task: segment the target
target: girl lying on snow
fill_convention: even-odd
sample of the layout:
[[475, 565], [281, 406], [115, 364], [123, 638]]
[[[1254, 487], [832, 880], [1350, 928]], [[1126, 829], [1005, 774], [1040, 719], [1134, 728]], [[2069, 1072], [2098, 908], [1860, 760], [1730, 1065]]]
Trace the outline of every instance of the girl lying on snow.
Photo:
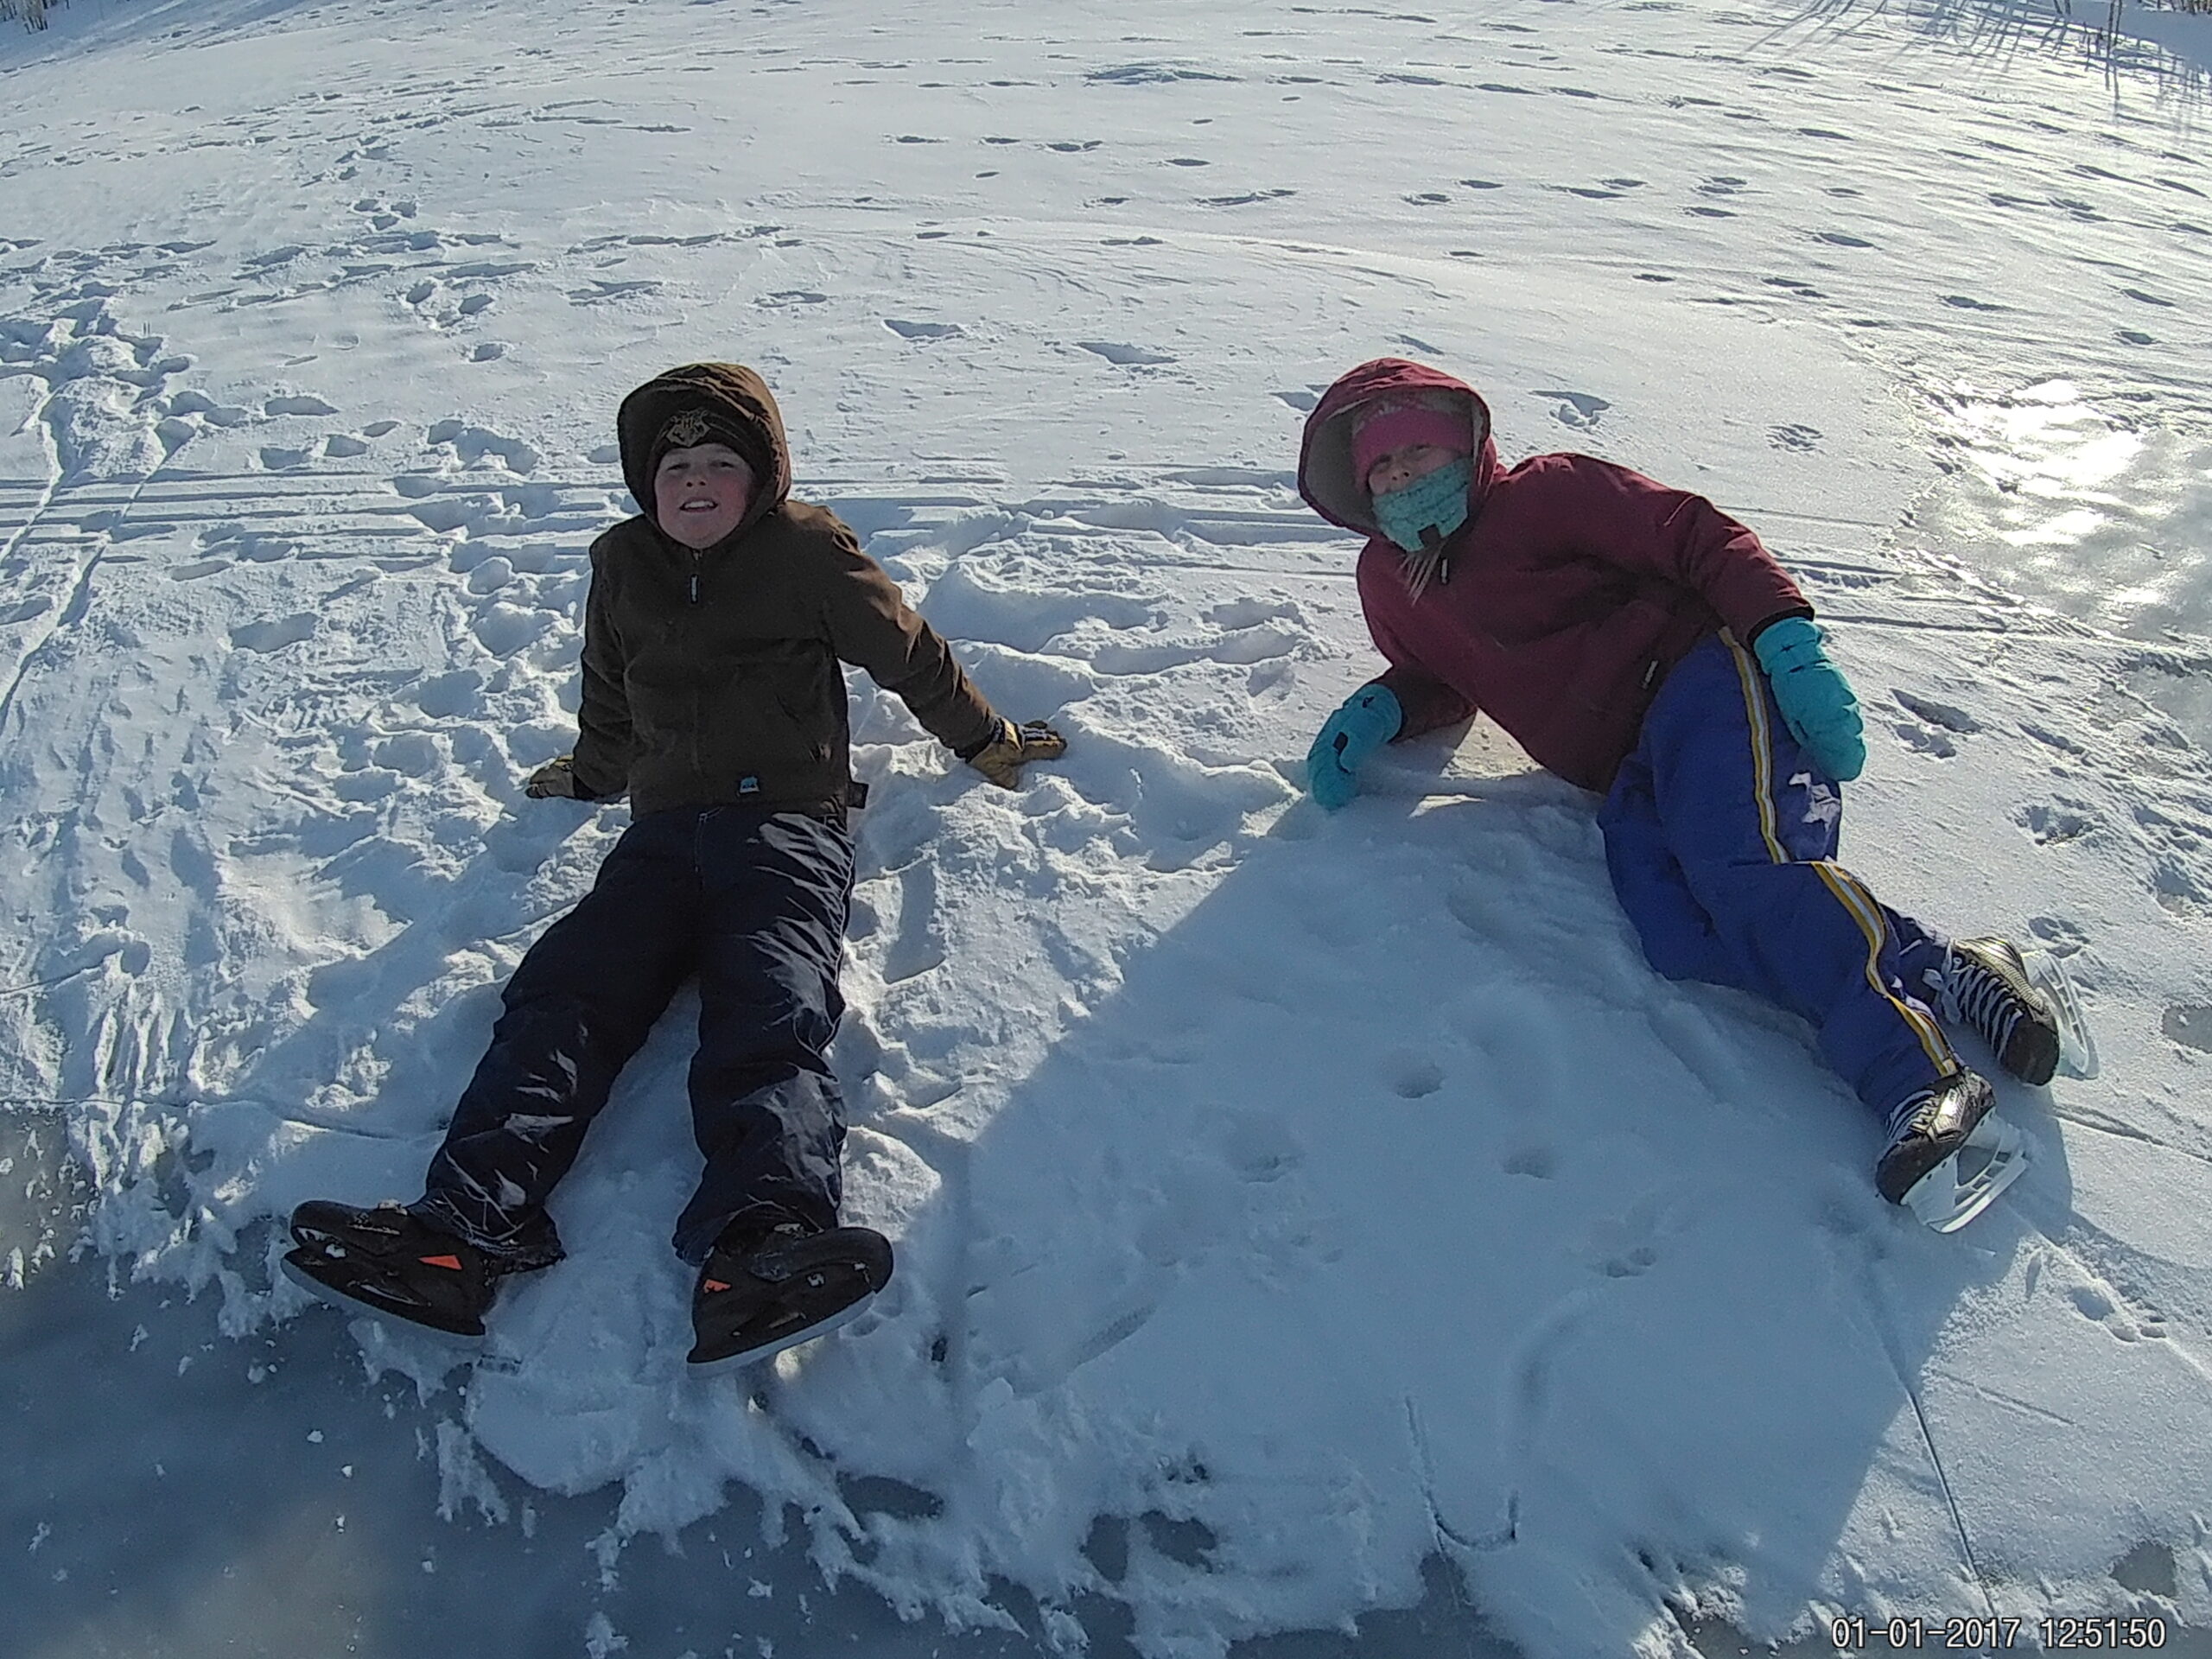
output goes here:
[[694, 1364], [751, 1363], [854, 1317], [889, 1278], [891, 1246], [874, 1230], [838, 1225], [843, 1106], [825, 1053], [843, 1008], [836, 984], [855, 864], [846, 813], [865, 797], [849, 773], [849, 709], [839, 662], [855, 664], [904, 701], [924, 727], [995, 785], [1018, 787], [1023, 766], [1063, 753], [1065, 742], [1041, 721], [1017, 728], [991, 709], [936, 634], [831, 512], [789, 499], [792, 469], [779, 410], [759, 375], [739, 365], [701, 364], [669, 371], [627, 396], [616, 416], [623, 470], [633, 498], [652, 508], [608, 530], [591, 547], [577, 747], [530, 777], [527, 795], [600, 801], [629, 791], [633, 817], [584, 898], [531, 946], [503, 992], [504, 1011], [412, 1206], [306, 1203], [293, 1214], [290, 1276], [342, 1306], [391, 1314], [461, 1337], [479, 1338], [499, 1277], [555, 1263], [563, 1253], [545, 1206], [616, 1079], [683, 980], [697, 976], [702, 1007], [689, 1092], [705, 1173], [674, 1230], [676, 1253], [696, 1267]]
[[[1612, 883], [1658, 973], [1754, 991], [1814, 1023], [1822, 1054], [1887, 1126], [1876, 1178], [1881, 1193], [1944, 1231], [1965, 1224], [2020, 1172], [2018, 1134], [1993, 1117], [1991, 1085], [1960, 1062], [1930, 1010], [1936, 1004], [1982, 1035], [2008, 1072], [2033, 1085], [2049, 1081], [2062, 1055], [2063, 980], [2037, 982], [2012, 944], [1997, 938], [1954, 941], [1885, 906], [1837, 862], [1841, 781], [1858, 777], [1866, 756], [1858, 707], [1801, 592], [1751, 531], [1699, 498], [1590, 456], [1548, 454], [1501, 468], [1484, 402], [1459, 379], [1413, 362], [1382, 359], [1355, 368], [1333, 385], [1306, 421], [1300, 463], [1300, 493], [1324, 518], [1368, 537], [1357, 565], [1358, 591], [1373, 641], [1390, 665], [1330, 717], [1307, 757], [1312, 792], [1330, 810], [1354, 798], [1361, 763], [1378, 748], [1486, 712], [1542, 766], [1605, 798], [1599, 817]], [[1970, 1146], [1988, 1155], [1963, 1173], [1961, 1154]]]

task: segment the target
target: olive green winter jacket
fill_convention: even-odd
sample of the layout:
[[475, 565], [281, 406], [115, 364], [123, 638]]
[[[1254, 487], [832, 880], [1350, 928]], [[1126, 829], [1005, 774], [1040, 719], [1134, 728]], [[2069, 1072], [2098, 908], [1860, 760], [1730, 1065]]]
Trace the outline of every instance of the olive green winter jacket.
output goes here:
[[628, 791], [637, 816], [671, 807], [739, 803], [782, 809], [815, 810], [857, 799], [850, 772], [848, 697], [839, 664], [852, 663], [903, 700], [925, 729], [956, 751], [977, 749], [999, 731], [998, 717], [955, 661], [945, 641], [906, 604], [898, 586], [860, 549], [854, 533], [828, 510], [788, 499], [792, 473], [780, 415], [761, 378], [741, 365], [702, 364], [671, 370], [632, 392], [618, 412], [618, 439], [626, 482], [639, 504], [653, 501], [651, 445], [671, 416], [701, 406], [738, 419], [759, 483], [746, 518], [723, 541], [696, 552], [662, 533], [648, 512], [610, 528], [592, 544], [575, 777], [595, 798]]

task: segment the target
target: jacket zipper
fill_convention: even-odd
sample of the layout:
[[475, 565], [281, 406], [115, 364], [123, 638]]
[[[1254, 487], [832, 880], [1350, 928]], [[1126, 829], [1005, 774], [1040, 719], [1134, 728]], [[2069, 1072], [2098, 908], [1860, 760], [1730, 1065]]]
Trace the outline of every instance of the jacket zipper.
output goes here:
[[[695, 775], [704, 778], [705, 769], [701, 741], [701, 728], [703, 723], [703, 694], [694, 687], [694, 716], [691, 723], [691, 743]], [[691, 553], [691, 567], [689, 581], [689, 602], [695, 607], [698, 602], [702, 553], [695, 548]]]

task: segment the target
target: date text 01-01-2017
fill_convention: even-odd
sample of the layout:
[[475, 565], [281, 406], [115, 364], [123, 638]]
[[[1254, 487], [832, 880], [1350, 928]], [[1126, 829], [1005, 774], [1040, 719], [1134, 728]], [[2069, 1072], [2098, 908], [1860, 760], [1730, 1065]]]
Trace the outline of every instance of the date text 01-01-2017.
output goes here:
[[1893, 1651], [1947, 1651], [1966, 1653], [2009, 1650], [2032, 1643], [2045, 1653], [2155, 1651], [2165, 1647], [2169, 1627], [2158, 1617], [2049, 1617], [2035, 1619], [1991, 1616], [1930, 1620], [1916, 1617], [1874, 1620], [1859, 1616], [1831, 1619], [1829, 1635], [1838, 1649], [1857, 1651], [1875, 1642]]

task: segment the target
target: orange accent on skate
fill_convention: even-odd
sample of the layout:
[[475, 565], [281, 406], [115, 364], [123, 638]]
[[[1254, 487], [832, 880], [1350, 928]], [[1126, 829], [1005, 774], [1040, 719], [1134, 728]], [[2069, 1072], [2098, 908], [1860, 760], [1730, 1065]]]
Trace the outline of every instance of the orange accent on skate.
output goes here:
[[457, 1272], [461, 1271], [462, 1264], [457, 1256], [452, 1253], [419, 1258], [423, 1264]]
[[703, 1289], [711, 1293], [726, 1292], [732, 1287], [728, 1283], [708, 1278], [703, 1283]]

